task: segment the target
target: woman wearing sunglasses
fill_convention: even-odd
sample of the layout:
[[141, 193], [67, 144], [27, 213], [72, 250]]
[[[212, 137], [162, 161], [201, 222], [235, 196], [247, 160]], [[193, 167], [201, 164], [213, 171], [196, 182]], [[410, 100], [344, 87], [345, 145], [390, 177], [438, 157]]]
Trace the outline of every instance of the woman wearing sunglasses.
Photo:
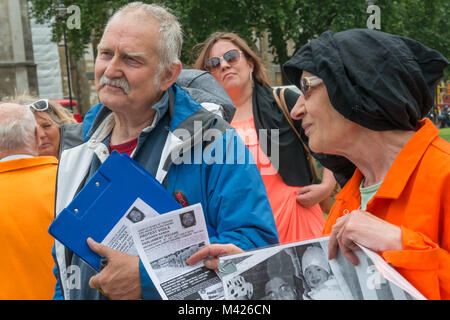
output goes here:
[[336, 202], [331, 210], [324, 229], [325, 234], [330, 234], [329, 249], [329, 259], [336, 257], [338, 248], [347, 259], [354, 264], [360, 263], [353, 251], [360, 250], [358, 244], [377, 252], [428, 299], [450, 299], [450, 144], [438, 136], [439, 131], [430, 120], [425, 118], [432, 106], [436, 85], [449, 61], [438, 52], [410, 39], [372, 30], [357, 29], [336, 33], [328, 31], [301, 48], [283, 67], [288, 79], [304, 91], [291, 113], [293, 118], [301, 119], [312, 151], [346, 156], [357, 167], [353, 176], [336, 196]]
[[[276, 102], [265, 70], [260, 60], [243, 39], [233, 33], [218, 32], [211, 35], [204, 43], [194, 68], [209, 71], [226, 91], [236, 106], [236, 112], [231, 124], [237, 131], [251, 151], [261, 173], [268, 195], [277, 227], [281, 243], [304, 240], [314, 238], [320, 235], [325, 221], [319, 202], [328, 197], [334, 189], [336, 182], [331, 171], [325, 170], [322, 183], [311, 185], [311, 174], [303, 147]], [[288, 108], [292, 108], [299, 96], [294, 92], [287, 89], [285, 93]], [[269, 159], [275, 152], [279, 152], [278, 163]], [[274, 131], [271, 129], [278, 129], [279, 135], [277, 144]], [[301, 122], [297, 121], [296, 125], [301, 131]], [[264, 140], [268, 143], [260, 142]]]
[[33, 111], [37, 124], [41, 127], [39, 138], [40, 138], [39, 151], [39, 156], [53, 156], [59, 159], [60, 149], [60, 141], [61, 131], [64, 124], [73, 123], [77, 123], [70, 111], [58, 104], [47, 99], [40, 99], [23, 95], [14, 100], [16, 103], [28, 106]]

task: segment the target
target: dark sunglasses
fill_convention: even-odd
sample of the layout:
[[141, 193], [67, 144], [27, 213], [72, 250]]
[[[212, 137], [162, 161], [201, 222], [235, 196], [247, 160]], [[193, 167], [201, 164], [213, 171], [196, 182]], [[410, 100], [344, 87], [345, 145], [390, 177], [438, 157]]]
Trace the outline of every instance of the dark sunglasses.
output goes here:
[[237, 63], [240, 59], [240, 57], [242, 52], [236, 49], [233, 49], [228, 51], [221, 57], [213, 57], [207, 60], [205, 64], [205, 69], [212, 73], [216, 72], [219, 68], [221, 64], [221, 59], [223, 58], [228, 64], [233, 65]]
[[317, 85], [323, 82], [323, 80], [316, 76], [311, 76], [313, 77], [304, 77], [300, 79], [300, 89], [304, 96], [306, 96], [306, 95], [312, 87]]
[[49, 100], [47, 99], [41, 99], [29, 104], [28, 104], [25, 106], [33, 109], [36, 111], [47, 111], [49, 108]]

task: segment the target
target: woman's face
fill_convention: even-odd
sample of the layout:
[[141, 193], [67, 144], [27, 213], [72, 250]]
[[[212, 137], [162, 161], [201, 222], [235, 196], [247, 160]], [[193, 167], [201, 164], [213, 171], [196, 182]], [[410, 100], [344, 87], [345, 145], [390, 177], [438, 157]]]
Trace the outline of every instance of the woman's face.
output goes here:
[[212, 74], [227, 92], [231, 89], [243, 89], [247, 86], [251, 85], [251, 72], [253, 72], [253, 64], [247, 60], [243, 53], [240, 54], [240, 58], [238, 62], [234, 64], [230, 64], [221, 57], [230, 50], [234, 49], [240, 51], [240, 48], [233, 44], [231, 41], [221, 40], [214, 44], [210, 51], [208, 59], [214, 57], [220, 57], [221, 63], [219, 68]]
[[38, 130], [40, 143], [39, 144], [39, 156], [53, 156], [58, 158], [59, 154], [60, 134], [59, 128], [57, 124], [51, 119], [49, 114], [46, 111], [40, 112], [39, 111], [34, 113], [37, 123], [41, 130]]
[[[311, 87], [305, 96], [302, 94], [291, 111], [291, 117], [296, 120], [302, 120], [302, 126], [306, 134], [309, 138], [309, 145], [312, 150], [317, 153], [340, 154], [345, 147], [351, 137], [355, 136], [358, 125], [345, 118], [332, 106], [324, 82]], [[301, 77], [312, 77], [313, 75], [305, 71]]]

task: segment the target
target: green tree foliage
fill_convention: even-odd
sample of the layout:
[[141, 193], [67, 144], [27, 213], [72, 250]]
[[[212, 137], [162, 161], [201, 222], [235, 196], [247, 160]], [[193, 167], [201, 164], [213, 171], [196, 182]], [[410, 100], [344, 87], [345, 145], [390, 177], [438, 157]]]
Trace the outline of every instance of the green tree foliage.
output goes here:
[[[183, 26], [184, 34], [184, 42], [182, 60], [184, 64], [191, 64], [195, 59], [194, 45], [202, 42], [214, 31], [234, 31], [251, 43], [255, 41], [265, 31], [269, 36], [269, 44], [275, 57], [274, 63], [284, 64], [289, 57], [287, 42], [292, 40], [295, 50], [328, 29], [336, 32], [352, 28], [367, 28], [367, 4], [364, 0], [229, 0], [165, 0], [156, 2], [166, 5], [178, 16]], [[450, 53], [449, 24], [450, 0], [379, 0], [374, 2], [381, 8], [381, 31], [410, 37], [438, 50], [448, 58]], [[68, 30], [68, 38], [71, 44], [71, 54], [78, 58], [89, 44], [98, 42], [108, 18], [115, 9], [131, 1], [83, 0], [64, 0], [63, 3], [67, 6], [74, 4], [81, 8], [81, 29]], [[53, 21], [54, 41], [61, 39], [62, 33], [61, 23], [55, 20], [56, 8], [61, 1], [32, 0], [32, 15], [42, 22]], [[143, 2], [151, 3], [156, 1], [147, 0]]]

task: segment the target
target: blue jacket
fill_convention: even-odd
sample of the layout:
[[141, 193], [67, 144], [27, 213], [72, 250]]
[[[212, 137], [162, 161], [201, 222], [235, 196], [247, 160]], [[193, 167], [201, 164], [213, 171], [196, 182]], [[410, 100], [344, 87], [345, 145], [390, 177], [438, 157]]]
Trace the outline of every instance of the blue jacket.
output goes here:
[[[262, 179], [250, 152], [234, 130], [220, 117], [206, 110], [181, 88], [176, 84], [169, 89], [168, 132], [156, 166], [149, 158], [154, 157], [154, 146], [149, 144], [148, 132], [142, 132], [138, 139], [138, 145], [132, 157], [153, 174], [166, 188], [172, 194], [176, 191], [182, 191], [190, 204], [202, 203], [211, 243], [232, 243], [245, 250], [279, 243], [273, 216]], [[95, 162], [103, 162], [106, 157], [100, 154], [108, 148], [103, 144], [110, 132], [104, 132], [104, 128], [111, 117], [111, 112], [102, 105], [90, 130], [89, 141], [79, 146], [64, 150], [61, 156], [57, 184], [56, 213], [68, 205], [82, 185], [86, 175], [91, 171]], [[54, 254], [56, 265], [57, 284], [54, 298], [97, 299], [95, 290], [88, 288], [88, 280], [94, 273], [89, 273], [81, 260], [71, 253], [61, 244], [55, 241]], [[140, 269], [143, 294], [143, 299], [156, 299], [160, 298], [141, 262]], [[71, 273], [66, 270], [79, 270], [75, 267], [81, 267], [81, 290], [69, 285]], [[176, 137], [180, 133], [188, 132], [190, 138], [184, 140]], [[157, 126], [163, 127], [165, 116]], [[157, 167], [156, 173], [152, 172]]]

